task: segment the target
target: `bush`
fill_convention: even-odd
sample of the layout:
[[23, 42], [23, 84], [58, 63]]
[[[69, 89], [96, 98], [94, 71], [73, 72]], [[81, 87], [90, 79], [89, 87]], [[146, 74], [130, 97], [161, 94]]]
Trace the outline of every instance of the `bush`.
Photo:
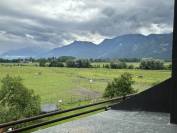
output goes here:
[[39, 62], [39, 66], [41, 67], [45, 67], [46, 63], [46, 60], [45, 59], [41, 59]]
[[8, 122], [8, 121], [20, 119], [26, 117], [32, 116], [40, 113], [40, 99], [38, 95], [34, 95], [34, 93], [33, 91], [26, 88], [21, 82], [21, 78], [19, 77], [11, 77], [7, 75], [6, 77], [2, 79], [2, 84], [0, 92], [0, 107], [1, 105], [0, 112], [0, 123], [4, 122]]
[[66, 62], [66, 66], [69, 67], [82, 68], [90, 68], [91, 66], [90, 62], [88, 61], [90, 60], [77, 60], [75, 61], [68, 61]]
[[168, 67], [169, 70], [172, 70], [172, 64], [169, 64]]
[[124, 62], [120, 62], [120, 61], [116, 63], [113, 62], [110, 64], [110, 68], [115, 69], [123, 69], [127, 68], [127, 64]]
[[101, 68], [99, 64], [93, 66], [96, 68]]
[[126, 68], [130, 69], [134, 69], [134, 65], [130, 65]]
[[57, 60], [59, 62], [66, 62], [71, 60], [75, 60], [75, 57], [69, 56], [60, 56], [62, 57], [58, 57]]
[[56, 61], [52, 61], [51, 63], [50, 61], [49, 67], [64, 67], [64, 64], [61, 62]]
[[128, 73], [126, 73], [122, 74], [119, 78], [115, 78], [110, 84], [109, 82], [106, 88], [103, 96], [106, 97], [112, 98], [116, 96], [126, 96], [126, 95], [134, 93], [135, 91], [132, 86], [134, 82], [132, 78], [132, 75]]
[[109, 64], [105, 64], [104, 67], [105, 68], [110, 68], [110, 65]]
[[91, 67], [91, 65], [89, 61], [90, 60], [76, 60], [75, 63], [76, 67], [79, 68], [87, 68]]
[[69, 67], [75, 67], [75, 61], [69, 60], [66, 62], [66, 66]]
[[164, 62], [160, 60], [150, 59], [144, 59], [146, 60], [142, 60], [140, 64], [140, 69], [144, 69], [155, 70], [159, 70], [164, 69]]

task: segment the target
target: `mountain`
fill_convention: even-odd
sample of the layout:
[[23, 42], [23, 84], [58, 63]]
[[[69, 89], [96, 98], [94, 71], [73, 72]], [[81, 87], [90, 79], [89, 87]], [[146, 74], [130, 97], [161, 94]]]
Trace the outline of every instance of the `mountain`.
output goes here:
[[43, 48], [37, 47], [27, 47], [23, 48], [15, 50], [11, 50], [7, 52], [2, 54], [1, 57], [8, 58], [21, 58], [32, 57], [36, 57], [41, 55], [47, 52], [47, 50]]
[[104, 41], [97, 45], [91, 42], [85, 41], [75, 41], [72, 43], [68, 45], [61, 47], [56, 48], [48, 51], [45, 49], [37, 47], [29, 47], [16, 50], [9, 51], [0, 56], [3, 57], [14, 58], [21, 57], [39, 57], [37, 58], [44, 57], [50, 57], [69, 56], [73, 56], [79, 58], [151, 58], [149, 57], [156, 58], [162, 58], [164, 59], [171, 58], [172, 54], [172, 33], [168, 34], [151, 34], [147, 36], [140, 34], [129, 34], [120, 36], [110, 39], [105, 39]]
[[171, 58], [172, 50], [172, 34], [152, 34], [148, 36], [146, 36], [139, 34], [130, 34], [132, 35], [127, 35], [121, 36], [111, 39], [107, 39], [102, 42], [99, 46], [100, 51], [101, 49], [101, 54], [98, 56], [101, 58], [135, 58], [147, 58], [151, 57], [156, 58]]
[[98, 54], [94, 52], [96, 52], [95, 49], [97, 49], [97, 45], [91, 42], [83, 41], [75, 41], [69, 45], [62, 47], [56, 48], [50, 51], [43, 56], [48, 57], [56, 56], [54, 57], [65, 56], [72, 56], [82, 58], [90, 58], [98, 56], [96, 55]]
[[64, 56], [72, 56], [80, 58], [151, 58], [149, 57], [156, 58], [171, 58], [172, 54], [172, 33], [168, 34], [153, 34], [146, 36], [139, 34], [131, 34], [119, 36], [112, 39], [106, 39], [98, 45], [94, 45], [96, 44], [90, 42], [76, 41], [67, 46], [56, 48], [50, 51], [43, 56], [47, 57], [56, 56], [54, 57]]

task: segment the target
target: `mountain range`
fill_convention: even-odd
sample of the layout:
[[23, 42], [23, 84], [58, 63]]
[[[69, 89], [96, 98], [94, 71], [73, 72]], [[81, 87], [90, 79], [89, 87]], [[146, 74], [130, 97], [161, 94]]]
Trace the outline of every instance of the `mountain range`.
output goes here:
[[37, 47], [26, 47], [24, 48], [23, 48], [15, 50], [11, 50], [6, 52], [1, 55], [0, 56], [0, 57], [12, 59], [17, 58], [26, 58], [31, 57], [36, 58], [34, 57], [39, 57], [45, 53], [49, 51], [43, 48]]
[[170, 34], [151, 34], [147, 36], [140, 34], [129, 34], [120, 36], [110, 39], [106, 39], [99, 44], [97, 45], [91, 42], [83, 41], [75, 41], [72, 43], [68, 45], [61, 47], [55, 48], [51, 50], [47, 51], [41, 48], [26, 48], [5, 52], [2, 56], [24, 57], [34, 57], [38, 58], [43, 57], [50, 57], [69, 56], [73, 56], [79, 58], [152, 58], [162, 58], [164, 59], [171, 58], [172, 54], [172, 33], [168, 33]]

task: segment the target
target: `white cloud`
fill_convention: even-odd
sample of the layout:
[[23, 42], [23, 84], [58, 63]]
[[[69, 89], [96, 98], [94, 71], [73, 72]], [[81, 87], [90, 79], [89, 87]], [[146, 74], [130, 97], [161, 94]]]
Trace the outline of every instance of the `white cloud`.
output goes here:
[[80, 33], [82, 34], [72, 34], [73, 38], [78, 41], [90, 41], [96, 44], [98, 44], [102, 42], [105, 38], [109, 38], [107, 37], [99, 35], [101, 34], [95, 33], [82, 33], [84, 34]]
[[141, 27], [139, 30], [139, 32], [145, 35], [153, 34], [168, 33], [172, 32], [173, 28], [172, 27], [165, 24], [152, 24], [148, 27]]
[[6, 31], [0, 31], [0, 35], [6, 34]]
[[30, 39], [34, 39], [34, 36], [33, 36], [29, 34], [25, 34], [26, 38]]

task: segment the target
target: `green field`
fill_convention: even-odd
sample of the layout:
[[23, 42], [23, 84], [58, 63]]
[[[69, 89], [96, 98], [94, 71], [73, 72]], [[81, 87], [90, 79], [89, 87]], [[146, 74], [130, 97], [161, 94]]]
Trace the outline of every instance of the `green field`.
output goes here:
[[[58, 100], [62, 100], [64, 104], [65, 103], [69, 103], [73, 101], [88, 99], [90, 98], [93, 99], [101, 97], [108, 82], [109, 82], [114, 78], [125, 72], [129, 72], [133, 75], [133, 79], [135, 80], [134, 88], [138, 90], [138, 91], [142, 91], [170, 77], [172, 73], [168, 70], [139, 70], [117, 69], [94, 68], [83, 69], [81, 68], [52, 68], [46, 67], [24, 66], [0, 66], [0, 80], [8, 74], [11, 76], [20, 76], [23, 80], [24, 85], [30, 89], [33, 89], [35, 93], [40, 95], [42, 103], [57, 103]], [[89, 80], [93, 80], [92, 84]]]

